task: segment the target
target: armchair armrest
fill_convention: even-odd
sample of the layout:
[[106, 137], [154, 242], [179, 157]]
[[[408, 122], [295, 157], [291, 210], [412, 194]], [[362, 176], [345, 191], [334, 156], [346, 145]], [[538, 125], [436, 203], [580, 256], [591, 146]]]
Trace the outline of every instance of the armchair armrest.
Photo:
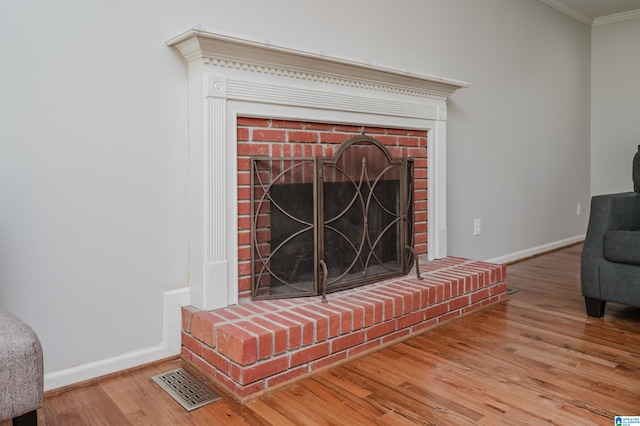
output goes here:
[[581, 270], [582, 292], [584, 296], [600, 300], [599, 273], [599, 264], [604, 258], [604, 237], [609, 230], [640, 230], [640, 194], [633, 192], [603, 195], [592, 197], [589, 223], [582, 253], [581, 264]]

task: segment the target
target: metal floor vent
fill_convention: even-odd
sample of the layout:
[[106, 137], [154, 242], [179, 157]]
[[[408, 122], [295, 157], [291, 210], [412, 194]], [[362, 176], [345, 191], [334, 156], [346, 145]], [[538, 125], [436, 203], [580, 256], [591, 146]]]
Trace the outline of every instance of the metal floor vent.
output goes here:
[[182, 368], [176, 370], [164, 373], [151, 378], [173, 398], [188, 411], [194, 410], [203, 406], [221, 399], [220, 395], [213, 391]]
[[518, 289], [514, 288], [510, 288], [508, 287], [506, 291], [507, 294], [509, 295], [514, 293], [518, 291]]

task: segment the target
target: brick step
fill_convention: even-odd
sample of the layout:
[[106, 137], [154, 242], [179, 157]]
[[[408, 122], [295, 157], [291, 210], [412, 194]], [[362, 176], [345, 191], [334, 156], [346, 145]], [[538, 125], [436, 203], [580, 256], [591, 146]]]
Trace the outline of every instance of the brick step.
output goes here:
[[430, 262], [420, 261], [422, 280], [418, 280], [413, 270], [409, 275], [327, 295], [328, 303], [321, 303], [320, 297], [312, 297], [264, 301], [252, 301], [212, 311], [201, 311], [191, 307], [183, 307], [182, 358], [208, 375], [239, 401], [244, 402], [276, 387], [353, 357], [365, 354], [402, 340], [445, 322], [506, 299], [506, 266], [461, 258], [450, 257]]

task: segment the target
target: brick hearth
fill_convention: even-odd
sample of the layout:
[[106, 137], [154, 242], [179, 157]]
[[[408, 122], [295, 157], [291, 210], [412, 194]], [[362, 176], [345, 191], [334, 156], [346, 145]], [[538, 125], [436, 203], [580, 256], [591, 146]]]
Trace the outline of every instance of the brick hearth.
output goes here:
[[200, 311], [192, 307], [183, 308], [182, 359], [207, 374], [215, 382], [239, 401], [244, 402], [325, 368], [380, 349], [453, 319], [506, 299], [506, 267], [478, 261], [449, 257], [431, 262], [420, 261], [423, 280], [418, 280], [414, 271], [406, 276], [328, 295], [329, 304], [322, 304], [319, 297], [247, 302], [213, 311]]

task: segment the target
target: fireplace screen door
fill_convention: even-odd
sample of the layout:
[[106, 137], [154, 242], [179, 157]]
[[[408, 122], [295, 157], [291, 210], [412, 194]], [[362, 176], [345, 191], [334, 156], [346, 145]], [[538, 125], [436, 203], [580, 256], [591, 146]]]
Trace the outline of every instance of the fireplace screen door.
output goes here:
[[383, 144], [373, 138], [362, 135], [349, 139], [341, 145], [333, 157], [286, 158], [252, 157], [251, 198], [252, 296], [253, 300], [319, 295], [353, 287], [392, 277], [406, 274], [414, 262], [413, 247], [413, 160], [392, 158]]

